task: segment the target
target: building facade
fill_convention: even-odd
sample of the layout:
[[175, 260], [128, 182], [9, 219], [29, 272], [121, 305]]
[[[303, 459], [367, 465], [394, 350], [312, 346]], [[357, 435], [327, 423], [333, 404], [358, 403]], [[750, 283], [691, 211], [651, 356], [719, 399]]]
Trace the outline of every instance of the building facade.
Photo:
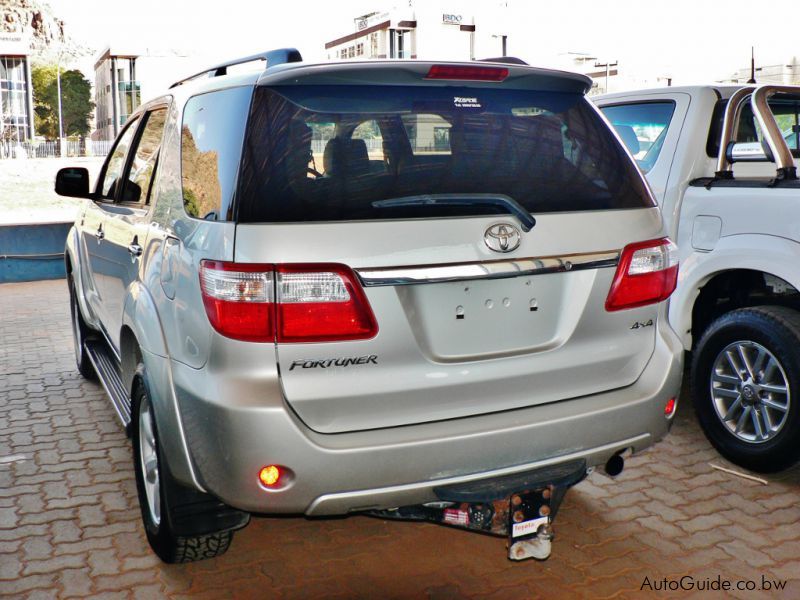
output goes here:
[[92, 135], [93, 140], [113, 140], [131, 115], [140, 104], [166, 91], [169, 85], [182, 75], [192, 73], [193, 62], [185, 55], [171, 51], [162, 51], [150, 49], [139, 51], [135, 49], [109, 47], [101, 52], [95, 62], [95, 130]]
[[33, 100], [28, 43], [20, 33], [0, 33], [0, 142], [7, 146], [30, 140], [34, 137]]
[[750, 66], [739, 69], [726, 81], [733, 83], [747, 83], [753, 76], [757, 83], [784, 85], [800, 85], [800, 58], [794, 56], [781, 63], [766, 65], [758, 65]]
[[354, 29], [324, 43], [328, 60], [373, 59], [433, 59], [472, 60], [482, 58], [504, 56], [507, 52], [507, 36], [501, 30], [505, 3], [488, 2], [481, 13], [467, 13], [425, 3], [418, 6], [412, 1], [408, 6], [387, 11], [376, 11], [354, 18]]
[[130, 115], [141, 103], [141, 93], [140, 84], [136, 76], [136, 62], [139, 54], [128, 52], [116, 52], [108, 48], [101, 53], [94, 66], [95, 70], [95, 114], [96, 138], [102, 140], [110, 140], [115, 138], [120, 129], [125, 123]]

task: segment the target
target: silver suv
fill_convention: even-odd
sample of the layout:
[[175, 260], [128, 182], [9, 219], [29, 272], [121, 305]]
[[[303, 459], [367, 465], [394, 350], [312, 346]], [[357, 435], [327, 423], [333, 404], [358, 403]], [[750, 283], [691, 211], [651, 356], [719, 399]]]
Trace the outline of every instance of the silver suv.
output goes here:
[[[627, 151], [584, 95], [591, 82], [583, 76], [538, 69], [510, 61], [455, 63], [392, 61], [304, 64], [295, 50], [280, 50], [217, 66], [177, 84], [130, 115], [91, 192], [86, 170], [65, 168], [57, 176], [57, 192], [87, 199], [67, 240], [66, 258], [78, 368], [85, 377], [98, 376], [133, 439], [134, 462], [144, 525], [152, 548], [167, 563], [222, 554], [252, 513], [317, 516], [365, 512], [389, 518], [423, 519], [508, 536], [512, 558], [548, 556], [553, 518], [564, 492], [598, 464], [618, 473], [624, 452], [640, 451], [666, 434], [674, 413], [681, 372], [682, 347], [664, 319], [666, 300], [675, 286], [678, 268], [656, 204]], [[259, 58], [269, 67], [257, 73], [227, 73], [231, 65]]]

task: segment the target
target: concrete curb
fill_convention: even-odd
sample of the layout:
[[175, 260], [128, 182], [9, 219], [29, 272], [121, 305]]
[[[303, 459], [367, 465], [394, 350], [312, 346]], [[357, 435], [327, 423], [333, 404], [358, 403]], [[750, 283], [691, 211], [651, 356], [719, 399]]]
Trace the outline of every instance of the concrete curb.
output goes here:
[[60, 223], [0, 225], [0, 283], [17, 282], [65, 278], [64, 257], [64, 249], [68, 232], [72, 225], [71, 221]]

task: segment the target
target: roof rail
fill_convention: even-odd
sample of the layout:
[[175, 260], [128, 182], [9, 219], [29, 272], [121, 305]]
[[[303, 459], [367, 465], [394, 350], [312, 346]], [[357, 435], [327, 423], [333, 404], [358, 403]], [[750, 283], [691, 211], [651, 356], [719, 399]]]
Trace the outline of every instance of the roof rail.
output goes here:
[[226, 75], [228, 67], [255, 61], [260, 60], [266, 61], [266, 68], [280, 64], [296, 62], [301, 62], [302, 58], [300, 52], [294, 48], [282, 48], [236, 59], [208, 68], [178, 81], [169, 86], [169, 90], [191, 80], [207, 75], [210, 77], [216, 77]]
[[519, 58], [511, 56], [502, 56], [504, 57], [486, 58], [482, 59], [478, 59], [478, 62], [487, 62], [509, 64], [516, 65], [531, 66], [527, 62]]

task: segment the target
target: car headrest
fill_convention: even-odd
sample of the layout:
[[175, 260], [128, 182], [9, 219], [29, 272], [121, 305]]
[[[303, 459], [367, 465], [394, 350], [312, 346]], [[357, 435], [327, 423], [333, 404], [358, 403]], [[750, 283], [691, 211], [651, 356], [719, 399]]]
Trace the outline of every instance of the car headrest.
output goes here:
[[369, 160], [366, 142], [362, 139], [353, 139], [333, 138], [326, 144], [323, 156], [323, 162], [325, 174], [330, 176], [361, 175], [369, 172]]
[[640, 150], [640, 144], [635, 132], [631, 126], [627, 125], [613, 125], [625, 145], [631, 154], [637, 154]]

